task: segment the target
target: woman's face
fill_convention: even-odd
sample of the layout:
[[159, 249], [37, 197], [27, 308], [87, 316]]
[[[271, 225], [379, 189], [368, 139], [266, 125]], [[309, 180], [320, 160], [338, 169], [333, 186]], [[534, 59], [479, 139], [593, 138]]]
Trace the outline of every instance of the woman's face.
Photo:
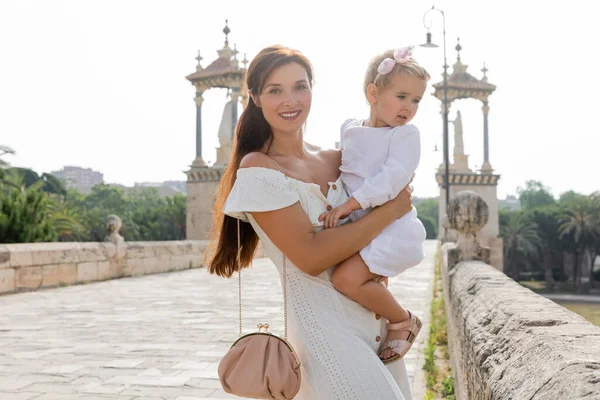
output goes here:
[[262, 110], [265, 118], [272, 128], [274, 133], [295, 133], [301, 129], [307, 118], [310, 110], [312, 99], [312, 93], [307, 72], [300, 64], [294, 62], [289, 64], [283, 65], [273, 70], [267, 79], [261, 92], [255, 102]]

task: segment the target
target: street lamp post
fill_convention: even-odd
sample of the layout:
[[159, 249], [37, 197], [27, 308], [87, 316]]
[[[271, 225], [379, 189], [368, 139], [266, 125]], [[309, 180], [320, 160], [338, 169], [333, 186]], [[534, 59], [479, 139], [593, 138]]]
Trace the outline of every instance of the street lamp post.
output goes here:
[[443, 25], [443, 48], [444, 58], [443, 91], [444, 95], [443, 102], [443, 151], [445, 172], [444, 173], [443, 186], [445, 189], [445, 208], [447, 209], [449, 202], [449, 194], [450, 190], [449, 177], [449, 149], [448, 126], [448, 101], [447, 94], [448, 90], [447, 77], [447, 73], [448, 67], [446, 59], [446, 39], [445, 16], [443, 11], [432, 6], [432, 8], [425, 12], [423, 19], [423, 23], [427, 31], [426, 36], [427, 40], [425, 44], [420, 45], [421, 47], [432, 48], [437, 48], [438, 46], [431, 42], [431, 35], [430, 31], [431, 23], [428, 24], [426, 18], [429, 12], [434, 11], [441, 13]]

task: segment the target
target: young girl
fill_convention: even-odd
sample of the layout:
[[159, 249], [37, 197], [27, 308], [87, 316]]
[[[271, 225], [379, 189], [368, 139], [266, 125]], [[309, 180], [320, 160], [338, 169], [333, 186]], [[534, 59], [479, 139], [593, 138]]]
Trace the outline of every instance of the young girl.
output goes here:
[[[340, 219], [350, 216], [353, 221], [363, 217], [376, 207], [396, 197], [401, 190], [410, 183], [420, 160], [420, 141], [418, 129], [409, 123], [415, 115], [430, 77], [426, 70], [411, 58], [412, 47], [388, 51], [372, 60], [367, 71], [364, 84], [364, 91], [370, 106], [370, 114], [367, 120], [347, 120], [341, 126], [342, 152], [341, 178], [351, 196], [347, 202], [321, 215], [318, 220], [324, 221], [325, 228], [335, 227]], [[409, 350], [422, 325], [419, 319], [401, 306], [384, 286], [377, 282], [378, 278], [395, 276], [423, 261], [423, 242], [426, 236], [425, 230], [413, 206], [413, 210], [391, 224], [365, 248], [337, 266], [332, 275], [332, 282], [336, 289], [389, 321], [387, 338], [380, 348], [379, 357], [387, 364], [402, 358]]]

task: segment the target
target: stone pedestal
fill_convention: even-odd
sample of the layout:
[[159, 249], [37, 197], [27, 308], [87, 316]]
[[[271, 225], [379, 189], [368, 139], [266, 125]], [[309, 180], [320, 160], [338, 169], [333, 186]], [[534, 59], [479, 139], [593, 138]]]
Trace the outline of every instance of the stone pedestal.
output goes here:
[[489, 264], [490, 258], [490, 251], [489, 247], [483, 246], [478, 239], [478, 233], [487, 224], [489, 217], [489, 208], [485, 201], [473, 191], [462, 191], [452, 198], [448, 207], [447, 214], [447, 220], [448, 224], [457, 234], [456, 247], [449, 250], [447, 263], [449, 271], [458, 263], [462, 261], [475, 260], [482, 261]]
[[[490, 264], [502, 272], [503, 268], [503, 251], [502, 238], [498, 238], [499, 230], [498, 211], [497, 188], [497, 183], [499, 179], [500, 175], [468, 173], [450, 173], [450, 202], [460, 191], [472, 191], [479, 195], [485, 202], [489, 209], [489, 216], [487, 222], [478, 234], [478, 238], [482, 246], [489, 247], [491, 252], [490, 259]], [[440, 222], [439, 229], [440, 235], [444, 235], [445, 229], [443, 225], [444, 217], [446, 210], [444, 202], [445, 196], [445, 190], [442, 186], [443, 182], [443, 173], [438, 173], [436, 178], [440, 186], [440, 197], [439, 208]], [[454, 233], [450, 232], [448, 237], [455, 237]]]
[[214, 167], [196, 168], [192, 167], [187, 173], [188, 177], [187, 183], [186, 240], [201, 240], [208, 239], [211, 231], [213, 214], [213, 207], [215, 198], [215, 194], [224, 169], [224, 167]]

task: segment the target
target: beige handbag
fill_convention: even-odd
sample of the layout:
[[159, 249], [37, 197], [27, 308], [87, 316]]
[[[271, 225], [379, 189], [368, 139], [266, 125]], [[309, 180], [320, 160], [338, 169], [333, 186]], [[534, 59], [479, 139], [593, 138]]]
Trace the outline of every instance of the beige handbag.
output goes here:
[[242, 335], [242, 292], [240, 254], [240, 223], [239, 218], [237, 222], [238, 246], [237, 260], [239, 268], [239, 337], [233, 344], [218, 366], [218, 373], [221, 384], [225, 392], [242, 397], [258, 399], [293, 399], [299, 391], [301, 382], [300, 362], [292, 346], [287, 340], [287, 293], [286, 256], [283, 254], [283, 278], [284, 314], [285, 333], [283, 339], [267, 331], [269, 324], [258, 324], [258, 332]]

